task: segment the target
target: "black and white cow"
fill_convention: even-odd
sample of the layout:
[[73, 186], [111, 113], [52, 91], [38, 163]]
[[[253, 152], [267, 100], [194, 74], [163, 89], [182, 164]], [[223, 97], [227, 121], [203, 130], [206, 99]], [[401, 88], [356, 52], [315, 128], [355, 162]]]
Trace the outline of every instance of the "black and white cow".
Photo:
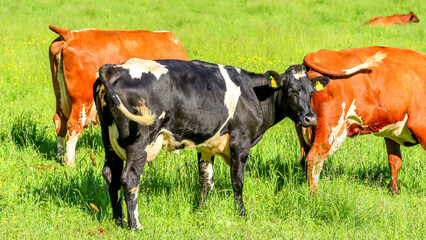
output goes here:
[[[242, 196], [244, 173], [250, 150], [262, 137], [266, 130], [286, 117], [290, 117], [293, 121], [306, 127], [316, 125], [316, 117], [313, 112], [310, 103], [311, 94], [329, 83], [329, 79], [323, 76], [309, 81], [304, 65], [293, 65], [282, 75], [270, 70], [264, 74], [252, 73], [239, 68], [198, 61], [164, 60], [153, 61], [136, 59], [132, 59], [121, 65], [105, 65], [100, 68], [98, 80], [94, 83], [94, 95], [101, 125], [106, 158], [103, 174], [109, 188], [113, 211], [113, 216], [121, 225], [125, 221], [118, 192], [123, 185], [130, 227], [136, 229], [142, 228], [138, 216], [137, 202], [140, 179], [146, 162], [152, 161], [162, 149], [169, 150], [197, 148], [201, 189], [200, 205], [203, 205], [204, 199], [213, 186], [213, 160], [215, 155], [220, 156], [230, 167], [235, 200], [240, 215], [244, 214], [243, 200]], [[123, 172], [123, 161], [127, 162]]]

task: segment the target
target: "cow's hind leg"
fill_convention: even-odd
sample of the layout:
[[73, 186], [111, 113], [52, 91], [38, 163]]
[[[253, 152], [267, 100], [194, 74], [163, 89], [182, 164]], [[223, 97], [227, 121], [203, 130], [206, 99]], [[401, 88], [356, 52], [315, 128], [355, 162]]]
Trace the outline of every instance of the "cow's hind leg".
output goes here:
[[67, 119], [62, 113], [57, 113], [54, 115], [53, 120], [55, 125], [57, 136], [57, 161], [62, 162], [64, 157], [65, 149], [65, 140], [67, 129], [66, 127]]
[[398, 173], [402, 165], [401, 153], [400, 149], [400, 145], [391, 139], [385, 138], [385, 140], [388, 156], [388, 161], [391, 173], [391, 180], [389, 184], [390, 191], [392, 192], [399, 193], [399, 189], [400, 190], [397, 178], [398, 177]]
[[123, 161], [116, 155], [114, 151], [110, 151], [106, 150], [105, 155], [106, 153], [106, 158], [104, 167], [102, 173], [108, 187], [111, 203], [112, 204], [113, 218], [117, 224], [123, 226], [125, 222], [124, 214], [121, 202], [122, 202], [119, 192], [121, 188], [121, 183], [120, 181], [122, 173], [123, 165]]
[[67, 141], [65, 157], [65, 164], [68, 166], [75, 167], [75, 155], [76, 145], [79, 138], [83, 129], [86, 125], [91, 105], [92, 107], [92, 102], [88, 101], [73, 103], [70, 117], [69, 118], [67, 124], [68, 137]]
[[147, 146], [143, 145], [133, 144], [127, 148], [127, 158], [125, 166], [123, 173], [121, 177], [121, 182], [123, 186], [124, 194], [127, 207], [128, 221], [129, 228], [137, 230], [138, 229], [143, 229], [139, 219], [138, 210], [138, 196], [140, 180], [146, 161], [147, 154], [144, 149]]
[[204, 206], [205, 199], [209, 192], [213, 189], [214, 183], [213, 165], [214, 161], [214, 156], [205, 152], [201, 151], [198, 154], [199, 179], [199, 180], [201, 188], [201, 194], [199, 202], [199, 209], [203, 208]]

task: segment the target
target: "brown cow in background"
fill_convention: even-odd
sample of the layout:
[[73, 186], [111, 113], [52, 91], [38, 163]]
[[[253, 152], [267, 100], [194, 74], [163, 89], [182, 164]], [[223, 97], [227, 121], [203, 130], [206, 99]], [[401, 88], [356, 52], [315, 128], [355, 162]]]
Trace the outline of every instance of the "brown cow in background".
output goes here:
[[[317, 186], [324, 159], [338, 150], [345, 138], [372, 133], [377, 136], [384, 137], [388, 154], [388, 161], [391, 172], [390, 191], [399, 192], [397, 176], [402, 164], [400, 146], [411, 146], [419, 144], [426, 150], [426, 68], [426, 55], [410, 50], [385, 47], [366, 47], [338, 51], [322, 50], [318, 52], [307, 54], [304, 59], [304, 63], [307, 68], [309, 77], [327, 76], [331, 79], [330, 83], [323, 91], [314, 93], [312, 99], [312, 106], [318, 120], [317, 126], [311, 131], [300, 126], [296, 126], [302, 149], [301, 165], [307, 170], [308, 181], [311, 191], [316, 191]], [[377, 56], [381, 61], [377, 66], [369, 68], [369, 71], [361, 71], [357, 68], [353, 68], [372, 56]]]
[[420, 21], [419, 20], [416, 15], [411, 11], [409, 12], [411, 13], [402, 15], [403, 14], [396, 14], [391, 16], [387, 16], [373, 17], [366, 23], [367, 25], [376, 26], [388, 26], [396, 24], [398, 25], [407, 24], [414, 22], [416, 23]]
[[94, 29], [70, 30], [49, 26], [50, 29], [60, 35], [50, 44], [49, 53], [53, 85], [56, 98], [56, 113], [53, 118], [56, 127], [58, 152], [58, 160], [64, 157], [65, 137], [68, 134], [64, 163], [69, 166], [75, 166], [74, 160], [76, 143], [83, 129], [96, 120], [96, 108], [93, 102], [93, 83], [95, 82], [98, 70], [103, 64], [119, 64], [132, 58], [153, 59], [173, 59], [188, 60], [183, 46], [174, 34], [166, 31], [154, 32], [139, 30], [130, 31], [124, 30], [100, 30]]

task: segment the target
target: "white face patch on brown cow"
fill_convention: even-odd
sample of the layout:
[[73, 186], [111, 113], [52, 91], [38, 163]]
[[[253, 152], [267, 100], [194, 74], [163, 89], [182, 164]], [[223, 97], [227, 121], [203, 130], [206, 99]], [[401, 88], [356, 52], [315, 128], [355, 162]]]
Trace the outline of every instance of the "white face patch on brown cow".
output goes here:
[[158, 81], [161, 76], [162, 75], [168, 73], [168, 69], [164, 66], [154, 61], [150, 60], [146, 60], [134, 58], [133, 58], [121, 65], [116, 65], [118, 66], [129, 70], [129, 74], [133, 79], [137, 79], [141, 77], [143, 72], [144, 73], [151, 73], [155, 76]]
[[374, 132], [373, 135], [388, 138], [404, 146], [408, 143], [414, 144], [418, 143], [413, 137], [412, 133], [408, 128], [407, 126], [408, 114], [405, 114], [405, 116], [403, 120], [393, 124], [388, 125], [384, 127], [378, 132]]

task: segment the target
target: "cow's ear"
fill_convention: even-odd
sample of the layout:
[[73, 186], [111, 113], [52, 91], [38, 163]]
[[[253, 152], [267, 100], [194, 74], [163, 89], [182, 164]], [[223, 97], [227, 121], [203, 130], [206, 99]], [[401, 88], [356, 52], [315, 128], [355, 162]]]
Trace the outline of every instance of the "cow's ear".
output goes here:
[[276, 89], [282, 86], [282, 79], [281, 75], [274, 71], [267, 71], [265, 74], [266, 77], [269, 82], [270, 83], [268, 85], [272, 88]]
[[329, 84], [330, 80], [329, 78], [324, 76], [319, 76], [321, 77], [315, 77], [317, 78], [310, 79], [311, 83], [312, 83], [315, 90], [316, 91], [320, 91], [324, 89], [324, 87], [325, 87]]

